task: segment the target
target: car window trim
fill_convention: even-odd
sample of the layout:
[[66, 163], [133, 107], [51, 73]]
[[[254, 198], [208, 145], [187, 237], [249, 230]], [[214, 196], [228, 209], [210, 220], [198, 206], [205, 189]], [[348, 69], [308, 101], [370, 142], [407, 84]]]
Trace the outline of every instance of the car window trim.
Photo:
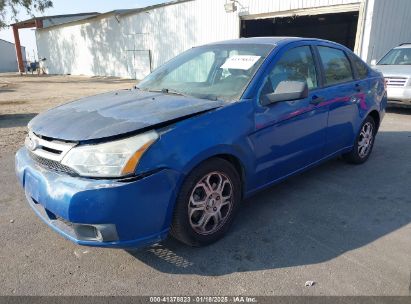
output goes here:
[[[366, 63], [364, 62], [363, 61], [360, 57], [353, 53], [348, 53], [349, 57], [352, 62], [352, 65], [354, 68], [356, 78], [354, 79], [358, 80], [356, 81], [363, 80], [367, 79], [370, 75], [370, 69]], [[355, 63], [355, 61], [356, 59], [361, 61], [365, 65], [367, 72], [366, 76], [364, 77], [360, 77], [357, 67]]]
[[317, 74], [318, 80], [318, 84], [317, 89], [321, 89], [324, 88], [325, 82], [325, 77], [323, 68], [320, 56], [316, 45], [312, 44], [311, 43], [310, 47], [313, 54], [314, 60], [316, 67]]

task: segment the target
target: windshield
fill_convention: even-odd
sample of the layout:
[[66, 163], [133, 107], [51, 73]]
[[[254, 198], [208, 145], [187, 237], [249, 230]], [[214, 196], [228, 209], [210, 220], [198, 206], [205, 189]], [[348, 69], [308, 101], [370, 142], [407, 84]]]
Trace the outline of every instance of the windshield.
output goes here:
[[378, 64], [379, 65], [411, 65], [411, 48], [401, 48], [397, 49], [394, 49], [389, 52], [386, 56], [382, 58]]
[[181, 54], [157, 69], [138, 84], [139, 89], [147, 91], [160, 91], [164, 93], [188, 95], [198, 98], [217, 100], [232, 100], [240, 98], [250, 81], [261, 64], [273, 48], [273, 45], [239, 44], [223, 44], [219, 45], [211, 45], [191, 49]]

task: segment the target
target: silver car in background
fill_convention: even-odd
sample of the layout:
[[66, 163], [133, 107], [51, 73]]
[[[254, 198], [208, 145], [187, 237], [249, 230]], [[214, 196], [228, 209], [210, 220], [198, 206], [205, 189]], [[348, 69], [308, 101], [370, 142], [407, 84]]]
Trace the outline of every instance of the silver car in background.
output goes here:
[[411, 107], [411, 43], [406, 43], [392, 49], [377, 63], [374, 59], [372, 62], [373, 68], [383, 73], [387, 87], [388, 103], [392, 105], [404, 106]]

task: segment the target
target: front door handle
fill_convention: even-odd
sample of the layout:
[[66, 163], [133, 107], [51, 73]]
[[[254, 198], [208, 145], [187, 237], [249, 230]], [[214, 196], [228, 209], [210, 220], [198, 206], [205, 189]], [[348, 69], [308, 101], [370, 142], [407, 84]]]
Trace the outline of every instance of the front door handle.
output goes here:
[[315, 95], [313, 96], [312, 97], [310, 103], [310, 104], [315, 105], [317, 105], [325, 101], [325, 98], [324, 97], [320, 97], [320, 96]]

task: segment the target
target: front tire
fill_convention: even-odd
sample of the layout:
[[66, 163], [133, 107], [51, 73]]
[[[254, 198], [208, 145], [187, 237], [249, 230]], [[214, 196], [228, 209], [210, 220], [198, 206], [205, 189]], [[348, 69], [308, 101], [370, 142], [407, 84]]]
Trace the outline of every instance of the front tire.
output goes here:
[[370, 116], [368, 116], [363, 123], [358, 134], [352, 150], [348, 153], [343, 155], [343, 157], [347, 162], [355, 164], [361, 164], [367, 161], [371, 154], [374, 144], [375, 140], [375, 136], [377, 132], [376, 125], [374, 119]]
[[171, 235], [175, 238], [184, 243], [191, 246], [201, 246], [210, 244], [220, 239], [228, 230], [233, 220], [241, 199], [241, 184], [239, 175], [233, 165], [229, 162], [223, 159], [217, 158], [213, 158], [201, 164], [192, 171], [186, 178], [182, 186], [176, 202], [171, 229]]

